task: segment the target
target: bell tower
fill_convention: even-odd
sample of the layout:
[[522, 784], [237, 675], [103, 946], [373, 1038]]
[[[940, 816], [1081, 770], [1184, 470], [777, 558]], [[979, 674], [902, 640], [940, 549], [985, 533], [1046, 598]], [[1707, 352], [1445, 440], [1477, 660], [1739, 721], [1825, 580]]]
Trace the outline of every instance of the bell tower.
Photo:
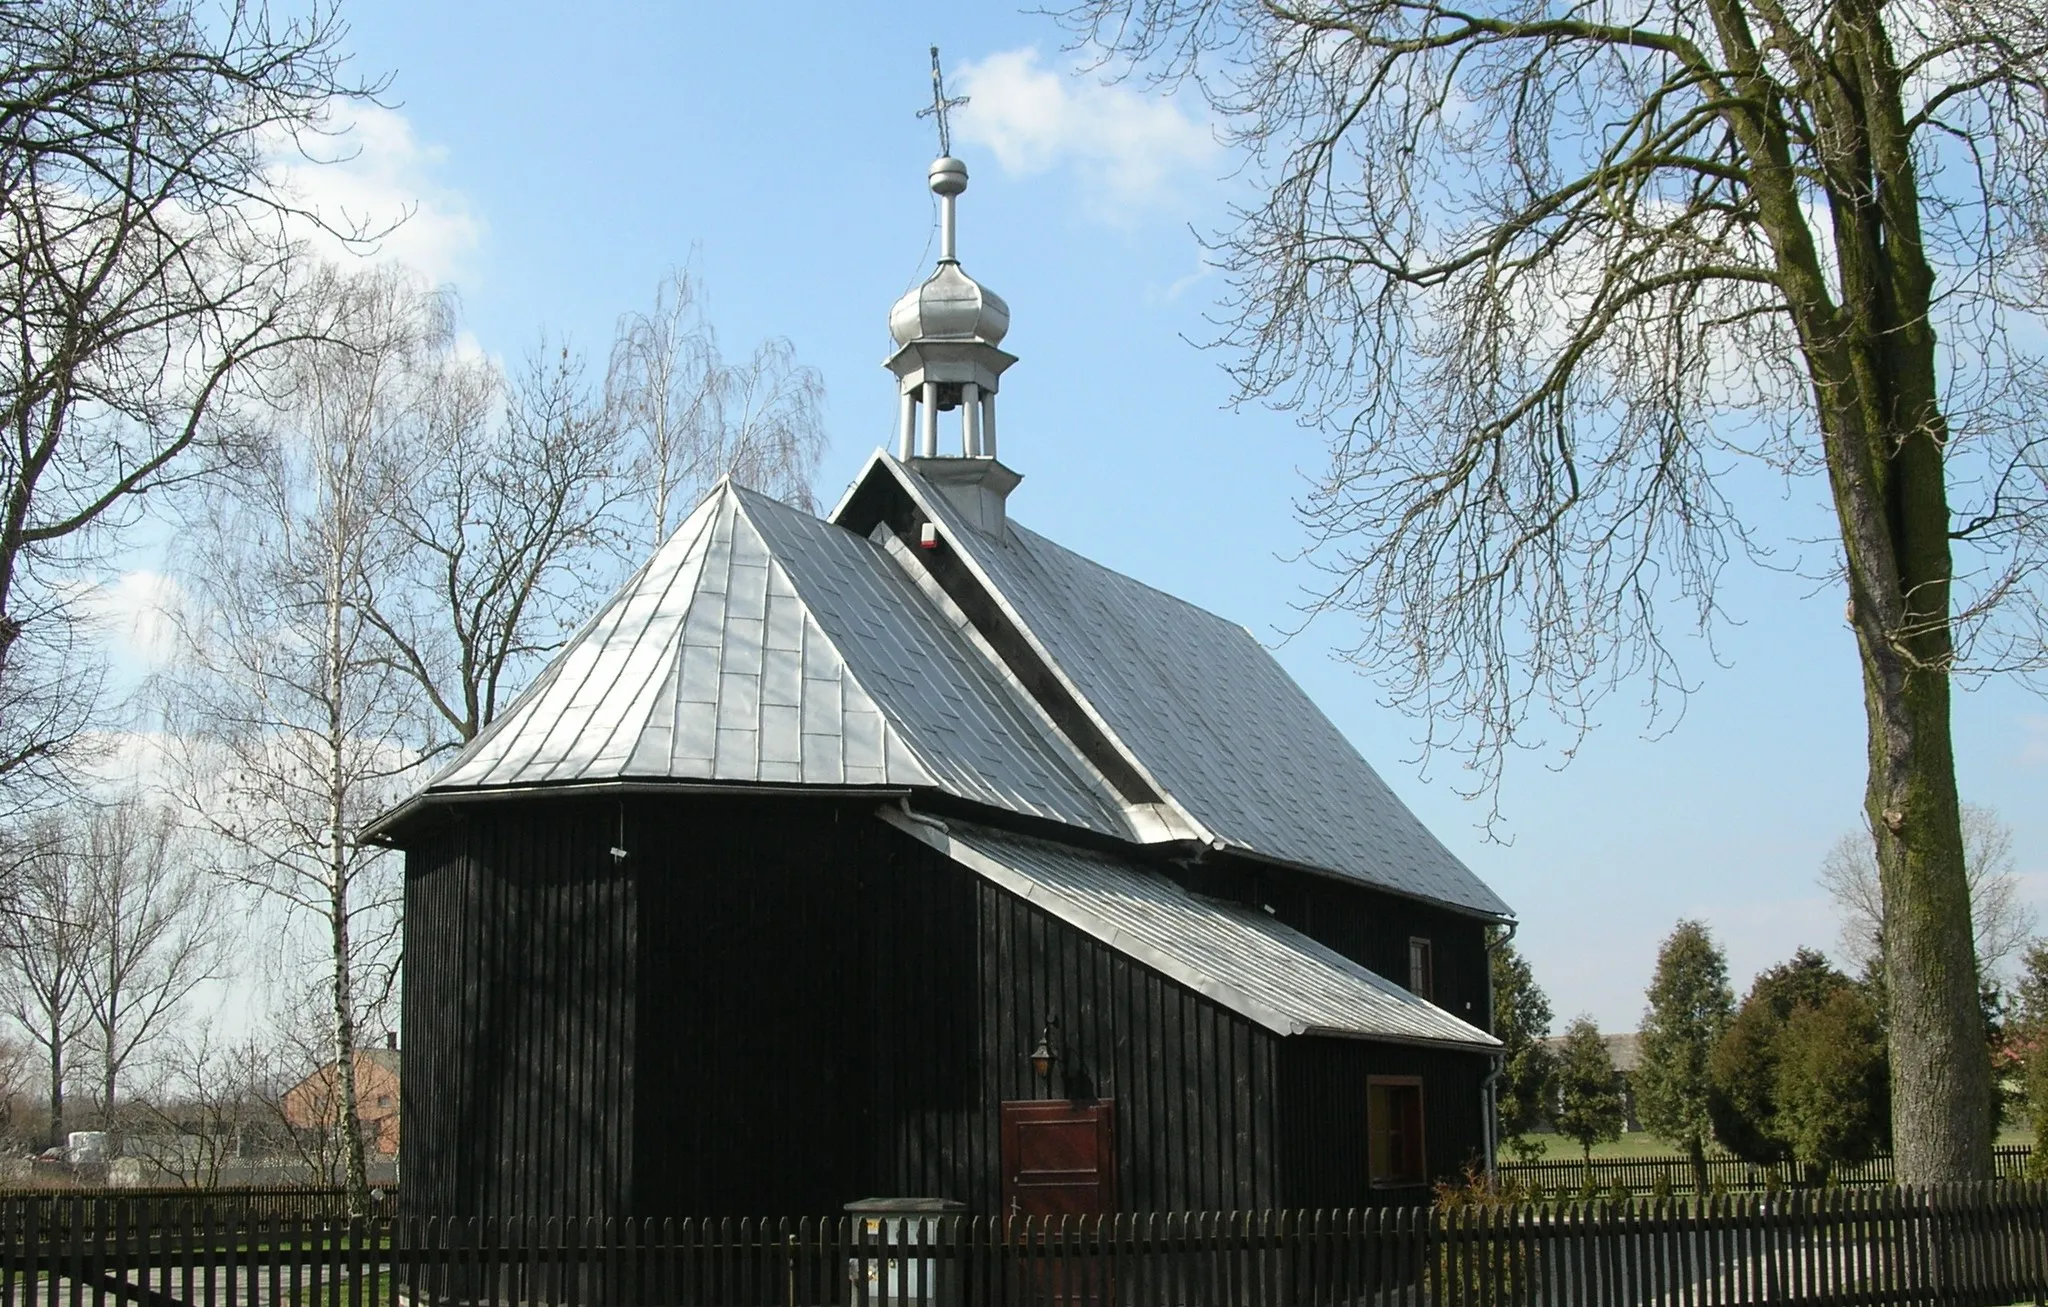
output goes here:
[[[1006, 302], [963, 272], [957, 254], [956, 202], [969, 183], [966, 165], [951, 154], [946, 111], [966, 100], [945, 98], [936, 47], [933, 51], [934, 104], [920, 114], [938, 118], [941, 153], [929, 168], [928, 183], [941, 205], [941, 255], [935, 272], [895, 303], [888, 323], [896, 349], [886, 363], [899, 385], [897, 455], [940, 490], [975, 528], [1000, 538], [1005, 520], [1005, 499], [1022, 477], [997, 459], [996, 414], [1001, 375], [1017, 358], [998, 348], [1010, 325]], [[958, 416], [942, 425], [941, 414]]]

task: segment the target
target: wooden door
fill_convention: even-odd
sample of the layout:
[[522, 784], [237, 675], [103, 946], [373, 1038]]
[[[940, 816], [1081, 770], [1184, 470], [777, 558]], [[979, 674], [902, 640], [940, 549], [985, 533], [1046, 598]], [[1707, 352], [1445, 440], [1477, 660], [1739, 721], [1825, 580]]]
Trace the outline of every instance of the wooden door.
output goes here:
[[1001, 1104], [1004, 1212], [1012, 1216], [1053, 1216], [1110, 1213], [1116, 1209], [1116, 1176], [1113, 1102], [1012, 1101]]
[[1116, 1210], [1116, 1158], [1113, 1102], [1015, 1101], [1003, 1103], [1001, 1114], [1004, 1211], [1010, 1215], [1028, 1302], [1045, 1307], [1107, 1307], [1114, 1302], [1114, 1275], [1101, 1246], [1102, 1218]]

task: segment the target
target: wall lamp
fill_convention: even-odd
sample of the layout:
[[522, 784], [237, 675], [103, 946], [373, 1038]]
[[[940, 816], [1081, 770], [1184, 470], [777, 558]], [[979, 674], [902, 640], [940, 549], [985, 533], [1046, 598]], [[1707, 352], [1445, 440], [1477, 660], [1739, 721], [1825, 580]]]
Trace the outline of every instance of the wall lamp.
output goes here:
[[1057, 1025], [1056, 1019], [1049, 1019], [1042, 1028], [1038, 1041], [1028, 1056], [1033, 1072], [1042, 1079], [1048, 1077], [1059, 1058], [1055, 1047], [1054, 1032]]

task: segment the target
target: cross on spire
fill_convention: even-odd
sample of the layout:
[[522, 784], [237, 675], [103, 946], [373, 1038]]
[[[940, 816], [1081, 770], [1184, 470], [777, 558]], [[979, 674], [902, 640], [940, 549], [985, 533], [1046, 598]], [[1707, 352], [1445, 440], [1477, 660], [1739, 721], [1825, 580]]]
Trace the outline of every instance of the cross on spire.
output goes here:
[[951, 156], [948, 110], [964, 106], [970, 102], [967, 96], [947, 98], [944, 87], [939, 48], [935, 45], [930, 48], [933, 88], [933, 103], [917, 112], [919, 118], [936, 117], [940, 144], [940, 156]]

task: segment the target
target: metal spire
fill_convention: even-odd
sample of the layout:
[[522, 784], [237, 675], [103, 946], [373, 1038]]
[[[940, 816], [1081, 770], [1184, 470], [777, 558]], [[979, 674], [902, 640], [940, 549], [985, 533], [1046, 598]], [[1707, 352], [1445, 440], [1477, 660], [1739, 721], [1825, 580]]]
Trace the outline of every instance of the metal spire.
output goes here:
[[967, 105], [971, 100], [966, 96], [947, 98], [944, 87], [939, 48], [934, 44], [930, 48], [933, 88], [933, 104], [918, 111], [918, 118], [936, 117], [939, 136], [940, 157], [951, 156], [948, 110]]

